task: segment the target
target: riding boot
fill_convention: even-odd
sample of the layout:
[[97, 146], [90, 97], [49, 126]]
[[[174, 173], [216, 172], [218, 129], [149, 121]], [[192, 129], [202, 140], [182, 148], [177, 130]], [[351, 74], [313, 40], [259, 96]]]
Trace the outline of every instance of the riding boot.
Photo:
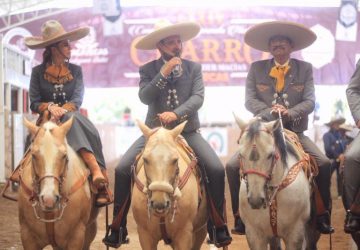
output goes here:
[[230, 244], [232, 240], [223, 216], [222, 217], [223, 212], [223, 208], [222, 211], [217, 211], [217, 210], [211, 198], [208, 198], [209, 203], [208, 204], [210, 211], [209, 210], [210, 219], [208, 222], [208, 229], [210, 240], [210, 242], [214, 244], [215, 246], [219, 248], [224, 247]]
[[88, 151], [85, 149], [80, 149], [79, 151], [81, 158], [82, 158], [89, 169], [91, 173], [92, 177], [92, 181], [97, 188], [106, 183], [107, 182], [106, 179], [102, 173], [97, 161], [93, 153]]
[[321, 196], [319, 191], [316, 185], [314, 186], [314, 190], [316, 209], [316, 215], [317, 213], [316, 222], [317, 230], [322, 234], [330, 234], [334, 233], [334, 228], [331, 226], [330, 221], [330, 214], [328, 210], [326, 210]]
[[114, 200], [112, 192], [109, 187], [109, 183], [108, 179], [107, 170], [105, 169], [101, 169], [101, 171], [106, 180], [106, 183], [100, 187], [98, 188], [98, 192], [96, 195], [96, 201], [95, 205], [98, 207], [100, 207], [108, 205], [112, 203], [113, 203]]
[[234, 214], [234, 227], [231, 231], [232, 234], [245, 235], [245, 226], [243, 222], [240, 217], [239, 213], [238, 212], [235, 216]]
[[344, 228], [345, 233], [354, 233], [360, 231], [360, 190], [357, 194], [355, 199], [349, 210], [347, 211]]
[[126, 217], [130, 204], [130, 197], [129, 195], [123, 205], [114, 205], [113, 217], [113, 221], [111, 225], [107, 227], [106, 234], [102, 241], [106, 245], [110, 247], [117, 248], [121, 246], [123, 244], [127, 244], [129, 243], [129, 239], [127, 237], [128, 234], [126, 226]]

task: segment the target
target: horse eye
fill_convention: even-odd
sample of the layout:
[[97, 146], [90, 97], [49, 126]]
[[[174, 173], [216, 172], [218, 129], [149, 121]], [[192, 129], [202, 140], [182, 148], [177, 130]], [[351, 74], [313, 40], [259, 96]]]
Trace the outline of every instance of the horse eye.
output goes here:
[[149, 163], [148, 159], [144, 158], [143, 157], [144, 164], [149, 164]]
[[272, 158], [273, 157], [273, 153], [270, 153], [267, 158], [268, 159]]
[[173, 165], [177, 165], [178, 163], [178, 159], [174, 159], [172, 163]]

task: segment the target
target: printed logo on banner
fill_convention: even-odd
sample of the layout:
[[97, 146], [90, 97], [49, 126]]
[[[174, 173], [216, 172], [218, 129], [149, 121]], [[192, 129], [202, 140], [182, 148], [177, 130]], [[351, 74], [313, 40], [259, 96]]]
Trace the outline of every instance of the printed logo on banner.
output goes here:
[[226, 129], [222, 128], [201, 128], [201, 133], [203, 136], [214, 150], [219, 157], [222, 157], [227, 156], [228, 152], [228, 142], [227, 138], [228, 133]]

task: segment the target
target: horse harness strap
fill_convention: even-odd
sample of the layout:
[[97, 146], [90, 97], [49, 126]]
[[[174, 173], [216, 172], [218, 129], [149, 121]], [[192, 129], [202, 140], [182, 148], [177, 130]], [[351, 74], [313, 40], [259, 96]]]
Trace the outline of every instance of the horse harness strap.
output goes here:
[[277, 193], [284, 189], [292, 183], [296, 178], [301, 169], [305, 168], [307, 164], [307, 160], [305, 159], [301, 159], [301, 160], [291, 167], [287, 175], [286, 176], [279, 185], [275, 187], [275, 190], [271, 197], [269, 201], [269, 207], [270, 223], [274, 236], [278, 236], [277, 227], [277, 201], [276, 197]]
[[[53, 248], [57, 247], [57, 245], [55, 237], [55, 222], [51, 222], [49, 223], [45, 223], [46, 231], [48, 238], [48, 239]], [[51, 221], [53, 221], [55, 218], [55, 213], [53, 212], [45, 212], [45, 219]]]
[[172, 241], [167, 232], [166, 227], [165, 220], [165, 216], [161, 216], [163, 217], [160, 217], [160, 228], [163, 241], [164, 239], [165, 244], [171, 244]]

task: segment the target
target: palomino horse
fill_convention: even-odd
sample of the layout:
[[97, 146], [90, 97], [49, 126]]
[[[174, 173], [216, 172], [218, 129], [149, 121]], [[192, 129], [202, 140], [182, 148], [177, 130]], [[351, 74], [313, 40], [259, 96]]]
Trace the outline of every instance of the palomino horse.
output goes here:
[[170, 130], [163, 128], [151, 129], [141, 122], [137, 122], [146, 139], [146, 144], [143, 152], [138, 160], [136, 168], [134, 172], [135, 186], [132, 193], [132, 209], [134, 218], [136, 222], [141, 246], [143, 250], [152, 250], [157, 249], [158, 242], [162, 239], [169, 244], [175, 249], [180, 250], [200, 249], [201, 246], [206, 236], [206, 231], [207, 215], [205, 194], [199, 182], [195, 157], [192, 152], [179, 144], [179, 140], [183, 140], [179, 136], [185, 126], [185, 122]]
[[288, 140], [285, 141], [278, 121], [265, 123], [256, 118], [248, 123], [244, 122], [240, 118], [235, 117], [238, 124], [242, 132], [239, 141], [239, 146], [240, 168], [242, 180], [246, 185], [241, 185], [240, 194], [240, 214], [246, 226], [246, 236], [248, 244], [252, 250], [260, 250], [267, 249], [267, 245], [275, 236], [283, 239], [287, 249], [302, 249], [305, 242], [305, 229], [310, 217], [310, 187], [309, 182], [303, 168], [309, 163], [308, 159], [304, 158]]
[[39, 127], [25, 119], [25, 125], [35, 137], [30, 150], [31, 158], [21, 170], [20, 175], [20, 186], [18, 198], [19, 215], [21, 238], [23, 246], [25, 250], [36, 250], [41, 249], [48, 245], [52, 245], [54, 249], [89, 249], [90, 245], [96, 234], [97, 229], [96, 222], [96, 217], [99, 209], [93, 208], [93, 200], [87, 178], [89, 173], [84, 163], [72, 148], [67, 144], [65, 136], [72, 124], [72, 119], [59, 126], [51, 122], [47, 122]]

